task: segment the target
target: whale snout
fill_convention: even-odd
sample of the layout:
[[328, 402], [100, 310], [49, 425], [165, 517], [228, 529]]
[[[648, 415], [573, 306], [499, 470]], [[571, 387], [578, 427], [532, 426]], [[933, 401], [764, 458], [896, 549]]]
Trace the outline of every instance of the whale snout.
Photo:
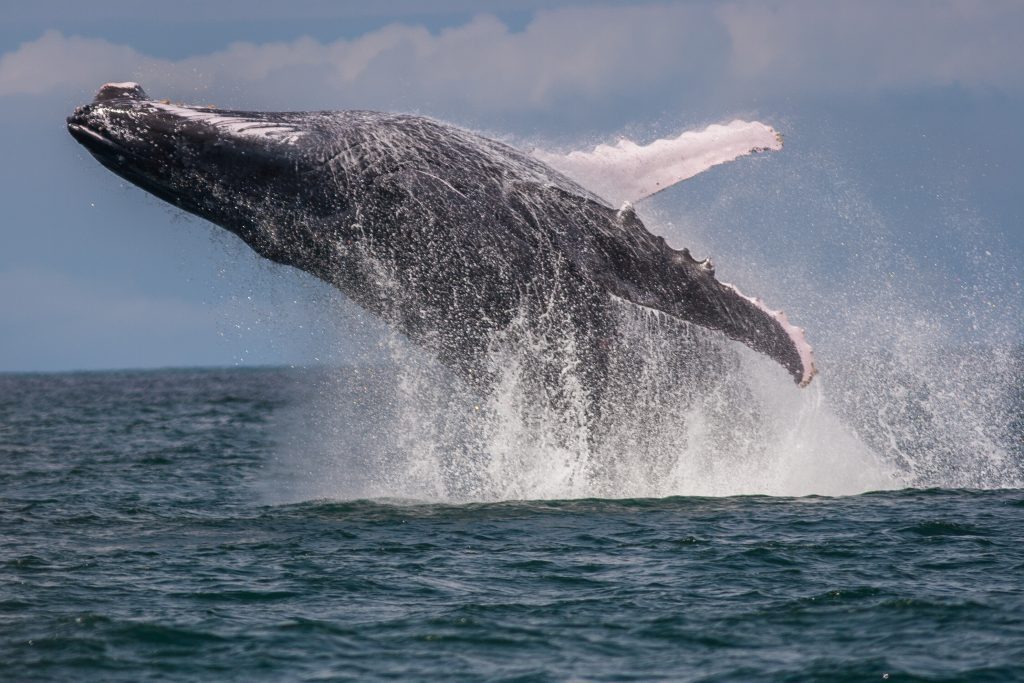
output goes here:
[[102, 151], [95, 147], [113, 141], [124, 147], [135, 147], [147, 140], [151, 141], [157, 137], [174, 138], [179, 147], [191, 144], [212, 144], [256, 151], [285, 148], [286, 155], [294, 154], [296, 144], [310, 132], [302, 121], [295, 121], [293, 116], [287, 113], [242, 112], [224, 110], [213, 107], [173, 104], [167, 100], [153, 101], [137, 82], [104, 83], [91, 103], [77, 108], [67, 120], [69, 132], [91, 151]]
[[76, 108], [66, 120], [69, 134], [108, 169], [149, 192], [191, 212], [223, 225], [250, 225], [263, 219], [263, 214], [239, 212], [238, 205], [264, 206], [263, 197], [286, 197], [293, 202], [322, 186], [307, 180], [300, 184], [295, 179], [304, 174], [315, 178], [322, 154], [319, 147], [303, 144], [316, 138], [317, 130], [308, 128], [305, 117], [297, 114], [232, 111], [208, 106], [194, 106], [151, 99], [137, 83], [107, 83], [99, 89], [93, 101]]
[[141, 86], [133, 82], [105, 83], [98, 90], [93, 100], [89, 104], [78, 106], [66, 120], [68, 130], [74, 139], [103, 161], [112, 156], [121, 161], [125, 153], [144, 137], [143, 132], [151, 123], [143, 114], [152, 104]]
[[95, 116], [96, 105], [112, 103], [118, 100], [144, 101], [149, 99], [142, 87], [138, 83], [130, 82], [122, 82], [120, 83], [107, 83], [101, 86], [91, 104], [77, 107], [67, 121], [69, 130], [76, 139], [83, 135], [88, 135], [88, 131], [95, 133], [100, 132], [95, 130], [99, 121], [99, 117]]
[[153, 139], [154, 119], [145, 114], [153, 105], [140, 85], [133, 82], [107, 83], [101, 86], [90, 103], [76, 107], [66, 120], [67, 130], [72, 137], [105, 165], [118, 172], [128, 164], [137, 172], [139, 164], [144, 162]]

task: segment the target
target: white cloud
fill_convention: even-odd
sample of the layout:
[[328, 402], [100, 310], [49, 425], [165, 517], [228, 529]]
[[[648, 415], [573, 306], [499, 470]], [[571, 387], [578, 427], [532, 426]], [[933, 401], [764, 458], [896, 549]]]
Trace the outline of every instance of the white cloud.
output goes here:
[[1024, 53], [1019, 36], [1024, 26], [1024, 4], [1011, 0], [992, 0], [982, 3], [963, 0], [825, 3], [809, 0], [762, 3], [746, 0], [720, 5], [716, 15], [727, 28], [733, 46], [731, 70], [738, 84], [745, 87], [757, 81], [764, 86], [828, 91], [951, 85], [1019, 89], [1024, 85], [1021, 67]]
[[221, 104], [313, 107], [368, 106], [481, 111], [543, 111], [565, 101], [599, 103], [661, 90], [679, 97], [705, 95], [820, 93], [958, 84], [1018, 92], [1024, 85], [1024, 50], [1018, 36], [1024, 28], [1024, 4], [1008, 0], [974, 3], [960, 0], [900, 2], [824, 3], [795, 0], [767, 3], [744, 2], [568, 8], [537, 12], [523, 30], [515, 31], [493, 16], [481, 15], [462, 25], [433, 33], [422, 27], [395, 23], [352, 39], [324, 43], [310, 38], [264, 44], [236, 43], [216, 52], [175, 61], [153, 58], [132, 47], [52, 31], [0, 57], [0, 95], [41, 94], [61, 89], [91, 91], [107, 80], [140, 80], [153, 95], [192, 100], [217, 97]]
[[59, 32], [51, 30], [33, 42], [25, 43], [16, 50], [0, 57], [0, 95], [25, 94], [41, 94], [62, 88], [78, 88], [101, 81], [117, 80], [117, 74], [126, 75], [142, 69], [151, 69], [156, 61], [127, 46], [112, 44], [104, 40], [65, 36]]
[[[247, 93], [273, 93], [284, 103], [299, 99], [313, 106], [362, 106], [395, 103], [436, 105], [450, 102], [478, 109], [542, 109], [562, 94], [598, 98], [607, 90], [654, 82], [663, 75], [650, 64], [678, 64], [681, 47], [676, 41], [679, 25], [691, 11], [685, 8], [641, 8], [637, 9], [568, 9], [539, 13], [524, 31], [514, 32], [493, 16], [481, 15], [463, 25], [433, 34], [422, 27], [394, 24], [353, 39], [324, 43], [308, 38], [279, 43], [237, 43], [215, 53], [173, 61], [152, 58], [127, 46], [51, 32], [0, 57], [0, 95], [37, 94], [61, 88], [91, 90], [108, 81], [139, 80], [153, 95], [185, 97]], [[276, 98], [256, 95], [266, 103]]]

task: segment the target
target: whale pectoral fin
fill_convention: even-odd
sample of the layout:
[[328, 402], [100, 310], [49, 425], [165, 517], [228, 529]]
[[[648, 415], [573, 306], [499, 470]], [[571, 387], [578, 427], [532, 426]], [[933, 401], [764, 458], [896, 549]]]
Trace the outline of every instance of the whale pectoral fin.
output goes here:
[[610, 256], [603, 271], [609, 275], [603, 282], [611, 294], [636, 304], [656, 310], [683, 321], [722, 333], [726, 336], [772, 358], [786, 368], [800, 386], [806, 386], [816, 373], [812, 350], [805, 338], [804, 331], [790, 323], [785, 313], [768, 308], [761, 300], [747, 296], [732, 284], [720, 282], [715, 276], [715, 268], [709, 257], [698, 262], [687, 249], [676, 250], [667, 245], [664, 239], [648, 231], [628, 203], [617, 212], [606, 209], [616, 230], [596, 235], [601, 252]]
[[770, 309], [759, 299], [746, 296], [736, 286], [716, 280], [715, 267], [709, 258], [699, 261], [692, 257], [688, 249], [675, 250], [668, 245], [663, 237], [651, 233], [637, 215], [631, 204], [626, 201], [618, 211], [605, 207], [594, 208], [605, 217], [595, 223], [608, 227], [594, 231], [593, 253], [599, 254], [599, 263], [589, 265], [589, 270], [600, 274], [599, 280], [610, 294], [635, 304], [659, 311], [680, 320], [722, 333], [726, 336], [774, 359], [789, 371], [800, 386], [806, 386], [816, 373], [812, 350], [805, 338], [803, 330], [791, 324], [783, 312]]
[[800, 387], [806, 387], [818, 372], [815, 366], [812, 347], [807, 342], [804, 329], [793, 325], [783, 311], [770, 309], [758, 298], [748, 297], [732, 284], [715, 281], [724, 290], [723, 296], [733, 311], [727, 317], [728, 323], [721, 329], [727, 336], [771, 357], [786, 368]]
[[735, 120], [728, 124], [710, 126], [700, 131], [687, 131], [674, 138], [659, 139], [645, 146], [624, 138], [612, 145], [599, 145], [591, 151], [560, 153], [536, 149], [532, 155], [556, 169], [589, 190], [616, 205], [624, 201], [636, 202], [715, 166], [755, 152], [782, 149], [782, 138], [778, 132], [763, 123]]
[[695, 261], [686, 249], [678, 252], [668, 249], [671, 254], [668, 267], [659, 275], [665, 280], [654, 286], [641, 289], [629, 285], [614, 293], [634, 302], [663, 312], [669, 315], [722, 333], [727, 337], [768, 356], [783, 366], [801, 387], [807, 386], [817, 373], [811, 347], [805, 337], [804, 330], [790, 323], [784, 312], [771, 309], [759, 299], [747, 296], [732, 284], [720, 282], [714, 276], [714, 269], [709, 259]]

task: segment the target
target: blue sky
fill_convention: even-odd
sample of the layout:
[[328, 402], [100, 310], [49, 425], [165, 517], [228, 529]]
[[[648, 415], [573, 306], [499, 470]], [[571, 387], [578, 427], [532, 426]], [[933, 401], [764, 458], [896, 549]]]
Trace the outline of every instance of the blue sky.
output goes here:
[[626, 135], [640, 142], [737, 117], [761, 119], [783, 131], [787, 147], [781, 152], [715, 168], [641, 207], [649, 226], [678, 244], [714, 254], [721, 275], [789, 310], [820, 348], [839, 347], [830, 339], [877, 324], [903, 330], [929, 326], [931, 337], [951, 344], [1021, 339], [1024, 248], [1024, 46], [1024, 6], [1016, 2], [687, 2], [683, 3], [401, 2], [364, 3], [296, 2], [252, 8], [249, 2], [40, 2], [7, 11], [0, 32], [0, 193], [4, 207], [0, 241], [0, 371], [350, 361], [373, 354], [382, 329], [337, 294], [302, 274], [262, 262], [230, 235], [161, 204], [103, 169], [63, 131], [64, 117], [106, 81], [139, 80], [153, 97], [239, 108], [308, 109], [367, 108], [421, 112], [528, 146], [539, 144], [581, 148]]

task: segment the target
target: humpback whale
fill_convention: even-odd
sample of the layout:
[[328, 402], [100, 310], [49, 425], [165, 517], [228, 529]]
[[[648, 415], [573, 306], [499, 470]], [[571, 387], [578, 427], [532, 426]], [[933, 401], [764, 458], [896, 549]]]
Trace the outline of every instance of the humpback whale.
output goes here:
[[[648, 231], [628, 202], [618, 208], [557, 169], [537, 156], [442, 122], [414, 115], [365, 111], [309, 112], [249, 112], [151, 100], [137, 83], [105, 84], [90, 104], [77, 108], [67, 120], [68, 130], [102, 165], [151, 194], [234, 233], [262, 257], [306, 271], [334, 286], [365, 309], [372, 311], [470, 382], [486, 381], [482, 363], [492, 339], [523, 318], [544, 322], [557, 310], [585, 381], [599, 387], [616, 323], [615, 308], [625, 302], [673, 320], [720, 333], [774, 359], [803, 387], [816, 374], [809, 344], [785, 316], [717, 279], [711, 260], [700, 261]], [[659, 189], [664, 179], [655, 174], [646, 180], [640, 195]]]

